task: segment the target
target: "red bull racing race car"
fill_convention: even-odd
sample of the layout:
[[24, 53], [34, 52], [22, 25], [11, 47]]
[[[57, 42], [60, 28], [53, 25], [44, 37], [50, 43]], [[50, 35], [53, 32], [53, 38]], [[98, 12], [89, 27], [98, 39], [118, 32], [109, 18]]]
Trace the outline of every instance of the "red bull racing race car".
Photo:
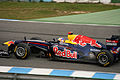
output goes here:
[[29, 40], [26, 39], [26, 38], [23, 40], [18, 40], [14, 41], [12, 40], [4, 43], [4, 45], [8, 45], [8, 51], [6, 52], [1, 50], [0, 53], [1, 56], [10, 56], [11, 53], [14, 53], [15, 57], [19, 59], [25, 59], [29, 57], [31, 53], [38, 53], [42, 56], [48, 57], [51, 60], [56, 60], [60, 59], [73, 61], [77, 61], [84, 62], [82, 61], [89, 62], [95, 62], [102, 66], [109, 66], [116, 62], [120, 59], [120, 36], [114, 35], [111, 38], [107, 39], [106, 40], [106, 45], [103, 44], [98, 41], [86, 36], [80, 35], [74, 35], [74, 34], [69, 32], [68, 34], [68, 38], [66, 41], [64, 38], [60, 38], [57, 40], [53, 39], [52, 41], [42, 40], [38, 38], [32, 38]]

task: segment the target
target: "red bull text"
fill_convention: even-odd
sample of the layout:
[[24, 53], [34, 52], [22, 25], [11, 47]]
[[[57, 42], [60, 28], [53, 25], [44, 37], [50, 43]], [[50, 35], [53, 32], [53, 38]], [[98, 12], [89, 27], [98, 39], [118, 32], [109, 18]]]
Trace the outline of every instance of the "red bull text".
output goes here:
[[97, 41], [93, 39], [86, 36], [81, 35], [77, 35], [73, 41], [74, 42], [75, 42], [81, 46], [84, 47], [88, 44], [91, 44], [89, 45], [97, 47], [101, 48], [102, 46], [101, 45], [97, 43]]
[[53, 47], [53, 51], [55, 52], [55, 55], [64, 57], [77, 59], [77, 52], [74, 51], [72, 54], [71, 51], [66, 49], [63, 50], [65, 51], [62, 51], [58, 50], [58, 47]]
[[14, 41], [9, 41], [8, 44], [14, 44]]

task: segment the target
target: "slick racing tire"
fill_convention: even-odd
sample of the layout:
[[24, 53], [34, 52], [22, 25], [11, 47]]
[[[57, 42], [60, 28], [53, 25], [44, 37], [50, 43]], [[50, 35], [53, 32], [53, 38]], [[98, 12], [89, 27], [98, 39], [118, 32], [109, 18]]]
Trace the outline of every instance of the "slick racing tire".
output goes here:
[[120, 51], [119, 49], [119, 54], [118, 58], [120, 61]]
[[103, 52], [102, 50], [99, 54], [98, 52], [97, 59], [98, 63], [100, 66], [104, 66], [105, 67], [109, 66], [113, 64], [114, 58], [113, 56], [109, 51], [105, 50]]
[[17, 45], [14, 50], [16, 58], [21, 59], [27, 59], [30, 54], [30, 48], [27, 44], [23, 43], [21, 43]]

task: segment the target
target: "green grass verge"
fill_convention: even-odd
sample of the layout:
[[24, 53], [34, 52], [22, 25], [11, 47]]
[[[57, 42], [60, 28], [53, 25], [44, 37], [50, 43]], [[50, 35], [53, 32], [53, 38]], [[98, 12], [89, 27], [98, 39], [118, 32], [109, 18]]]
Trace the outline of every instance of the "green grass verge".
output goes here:
[[89, 13], [103, 11], [109, 10], [116, 9], [120, 8], [120, 6], [109, 5], [97, 4], [83, 4], [73, 3], [75, 4], [71, 3], [46, 3], [42, 2], [38, 3], [32, 2], [0, 2], [0, 18], [9, 19], [18, 19], [22, 20], [31, 19], [44, 18], [51, 17], [62, 16], [69, 15], [78, 14]]

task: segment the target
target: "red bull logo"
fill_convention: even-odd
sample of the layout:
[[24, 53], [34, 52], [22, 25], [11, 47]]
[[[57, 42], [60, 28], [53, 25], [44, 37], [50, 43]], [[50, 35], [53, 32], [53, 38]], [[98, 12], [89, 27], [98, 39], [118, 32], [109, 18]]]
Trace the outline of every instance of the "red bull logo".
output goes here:
[[77, 59], [77, 52], [75, 52], [71, 53], [71, 51], [66, 49], [63, 50], [65, 51], [62, 51], [58, 50], [58, 47], [53, 47], [53, 51], [55, 52], [55, 55], [65, 57], [69, 58], [73, 58]]
[[14, 44], [14, 41], [9, 41], [2, 44], [4, 44], [10, 46], [12, 44]]
[[75, 42], [83, 47], [84, 47], [88, 44], [91, 44], [89, 45], [97, 47], [101, 48], [102, 46], [101, 45], [97, 43], [97, 41], [93, 39], [86, 36], [81, 35], [77, 35], [73, 41], [74, 42]]
[[13, 41], [9, 41], [8, 44], [14, 44], [14, 42]]

